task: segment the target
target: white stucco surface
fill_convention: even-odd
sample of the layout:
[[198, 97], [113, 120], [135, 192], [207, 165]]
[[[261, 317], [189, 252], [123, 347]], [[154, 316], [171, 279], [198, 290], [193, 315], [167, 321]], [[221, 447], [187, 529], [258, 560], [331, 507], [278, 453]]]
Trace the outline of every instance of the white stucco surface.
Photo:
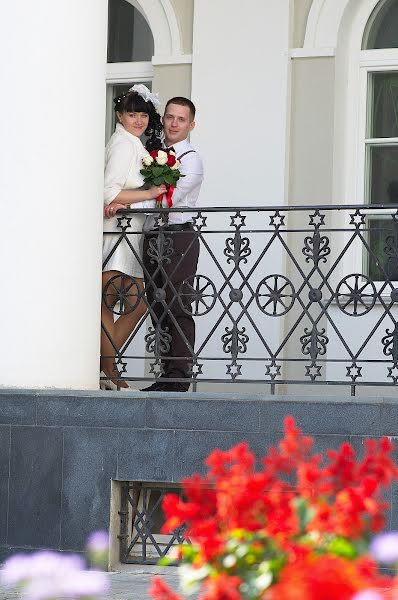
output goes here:
[[0, 194], [2, 211], [0, 244], [2, 293], [0, 301], [0, 325], [2, 344], [0, 367], [0, 385], [20, 387], [98, 388], [103, 164], [107, 4], [105, 0], [42, 0], [38, 2], [21, 0], [4, 4], [0, 26], [0, 54], [5, 58], [2, 69], [3, 91], [0, 97], [0, 128], [2, 135], [0, 170]]

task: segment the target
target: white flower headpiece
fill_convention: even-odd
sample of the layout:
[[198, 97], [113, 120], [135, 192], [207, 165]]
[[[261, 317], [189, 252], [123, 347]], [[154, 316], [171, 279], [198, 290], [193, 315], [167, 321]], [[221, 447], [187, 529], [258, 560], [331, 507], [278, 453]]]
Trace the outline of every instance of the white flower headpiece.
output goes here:
[[158, 112], [161, 105], [159, 98], [157, 93], [153, 93], [143, 84], [136, 84], [127, 91], [131, 92], [132, 91], [138, 93], [146, 102], [151, 101], [153, 105]]

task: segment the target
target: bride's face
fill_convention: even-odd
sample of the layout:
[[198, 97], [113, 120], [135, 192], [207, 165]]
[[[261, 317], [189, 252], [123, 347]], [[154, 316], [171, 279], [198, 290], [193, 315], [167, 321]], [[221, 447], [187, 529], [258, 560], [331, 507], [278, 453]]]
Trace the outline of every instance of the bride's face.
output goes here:
[[137, 137], [140, 137], [144, 133], [148, 126], [149, 120], [149, 114], [142, 112], [125, 112], [121, 113], [117, 112], [117, 116], [119, 121], [128, 132]]

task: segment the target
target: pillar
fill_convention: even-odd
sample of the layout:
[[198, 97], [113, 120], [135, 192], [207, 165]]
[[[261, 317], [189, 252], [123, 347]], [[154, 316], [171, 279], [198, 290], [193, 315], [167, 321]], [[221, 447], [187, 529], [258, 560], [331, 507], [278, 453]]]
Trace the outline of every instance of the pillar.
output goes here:
[[0, 265], [1, 292], [0, 299], [0, 385], [4, 387], [93, 389], [98, 387], [99, 352], [103, 159], [104, 141], [107, 0], [19, 0], [5, 2], [1, 11], [0, 34], [1, 75], [0, 116], [1, 145], [0, 160], [0, 204], [1, 208]]

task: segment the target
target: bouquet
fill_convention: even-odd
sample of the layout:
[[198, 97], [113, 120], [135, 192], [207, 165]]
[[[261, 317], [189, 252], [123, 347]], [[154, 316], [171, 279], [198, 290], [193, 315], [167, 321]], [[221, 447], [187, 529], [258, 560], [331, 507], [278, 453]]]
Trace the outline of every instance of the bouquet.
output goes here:
[[389, 600], [398, 598], [398, 581], [380, 573], [376, 562], [398, 561], [398, 534], [386, 534], [369, 545], [370, 535], [381, 531], [385, 524], [386, 498], [385, 491], [398, 476], [398, 470], [392, 459], [393, 445], [388, 438], [365, 441], [364, 456], [358, 459], [352, 445], [345, 443], [337, 450], [328, 450], [326, 457], [313, 452], [314, 440], [300, 431], [292, 417], [285, 419], [285, 435], [276, 448], [271, 448], [262, 460], [262, 467], [258, 468], [255, 457], [245, 442], [227, 451], [214, 450], [207, 459], [208, 474], [204, 477], [197, 475], [182, 481], [184, 498], [174, 494], [167, 495], [162, 506], [167, 519], [162, 532], [168, 533], [186, 527], [185, 536], [192, 543], [180, 545], [173, 559], [180, 562], [180, 583], [184, 596], [173, 592], [160, 577], [153, 580], [151, 592], [155, 600], [179, 600], [199, 593], [200, 600]]
[[[144, 157], [143, 161], [143, 169], [139, 172], [143, 175], [145, 184], [152, 186], [159, 186], [163, 184], [167, 186], [167, 192], [166, 196], [168, 207], [172, 208], [172, 198], [176, 184], [180, 177], [185, 177], [179, 172], [180, 162], [177, 160], [175, 152], [171, 150], [152, 150], [150, 154]], [[162, 208], [162, 203], [163, 195], [156, 197], [156, 208]]]

